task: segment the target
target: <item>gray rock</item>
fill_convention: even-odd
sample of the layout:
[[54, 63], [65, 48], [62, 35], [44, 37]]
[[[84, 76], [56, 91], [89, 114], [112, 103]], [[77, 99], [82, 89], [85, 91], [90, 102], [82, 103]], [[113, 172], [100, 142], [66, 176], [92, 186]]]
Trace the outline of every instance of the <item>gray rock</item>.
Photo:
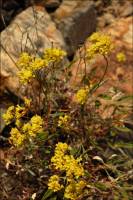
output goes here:
[[57, 25], [58, 28], [62, 33], [64, 37], [67, 47], [68, 52], [70, 55], [73, 54], [80, 44], [84, 43], [85, 39], [93, 32], [95, 31], [96, 27], [96, 14], [95, 10], [94, 5], [90, 0], [82, 1], [81, 0], [77, 1], [72, 1], [64, 0], [62, 4], [61, 5], [52, 16]]
[[46, 0], [45, 5], [46, 8], [58, 8], [59, 7], [61, 3], [60, 0]]
[[115, 21], [115, 17], [110, 13], [105, 13], [102, 19], [103, 20], [105, 21], [105, 25], [109, 25]]
[[127, 3], [123, 8], [121, 11], [121, 13], [120, 13], [122, 17], [128, 17], [132, 15], [133, 15], [133, 6], [131, 2], [127, 2]]
[[132, 6], [127, 8], [126, 9], [122, 14], [121, 16], [126, 17], [133, 15], [133, 7]]
[[53, 42], [54, 46], [59, 46], [57, 47], [65, 48], [65, 46], [63, 38], [61, 34], [57, 29], [55, 25], [52, 21], [50, 17], [45, 10], [42, 11], [35, 8], [30, 7], [24, 11], [17, 16], [16, 17], [13, 21], [1, 34], [1, 47], [2, 45], [1, 52], [1, 75], [4, 79], [4, 77], [8, 78], [6, 86], [7, 89], [13, 93], [18, 96], [22, 96], [24, 91], [20, 88], [19, 79], [18, 81], [17, 74], [18, 70], [15, 64], [18, 58], [20, 53], [23, 51], [27, 51], [31, 53], [36, 53], [36, 52], [40, 54], [43, 52], [44, 48], [51, 47], [51, 43]]

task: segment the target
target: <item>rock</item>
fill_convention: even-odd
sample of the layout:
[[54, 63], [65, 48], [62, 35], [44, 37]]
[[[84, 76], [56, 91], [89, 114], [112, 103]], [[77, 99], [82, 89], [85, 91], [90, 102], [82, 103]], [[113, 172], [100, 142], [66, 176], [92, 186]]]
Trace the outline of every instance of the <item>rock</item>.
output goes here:
[[60, 0], [46, 0], [45, 5], [46, 8], [58, 8], [59, 7], [61, 3]]
[[[111, 87], [115, 87], [117, 88], [126, 94], [131, 94], [131, 96], [133, 92], [132, 77], [132, 65], [133, 61], [132, 50], [132, 40], [133, 36], [132, 27], [132, 17], [129, 17], [124, 19], [120, 19], [116, 21], [106, 28], [103, 28], [102, 32], [105, 32], [105, 34], [109, 34], [113, 40], [114, 46], [115, 44], [115, 48], [114, 50], [108, 58], [109, 62], [108, 72], [107, 73], [105, 79], [107, 78], [108, 80], [98, 91], [100, 92], [98, 93], [103, 93], [109, 89]], [[84, 60], [80, 61], [79, 53], [77, 51], [77, 62], [72, 66], [73, 70], [72, 74], [73, 74], [71, 82], [71, 84], [79, 84], [81, 80], [81, 73], [82, 75], [85, 68]], [[97, 72], [95, 78], [98, 81], [104, 72], [104, 70], [105, 62], [103, 58], [98, 56], [93, 61], [93, 62], [88, 64], [87, 67], [87, 71], [89, 72], [95, 67], [97, 67]], [[126, 56], [126, 61], [123, 63], [119, 63], [116, 58], [116, 54], [119, 52], [123, 52]], [[80, 55], [84, 53], [84, 49], [79, 50], [81, 51]], [[85, 46], [88, 46], [88, 43], [86, 41]], [[80, 65], [79, 69], [78, 69], [79, 63], [80, 63]], [[77, 77], [75, 80], [75, 76]], [[78, 72], [77, 74], [77, 68]]]
[[30, 52], [35, 53], [35, 51], [38, 51], [38, 53], [42, 53], [44, 49], [44, 48], [51, 47], [51, 43], [53, 42], [54, 46], [59, 46], [57, 47], [65, 48], [65, 46], [63, 38], [61, 34], [57, 29], [55, 25], [52, 21], [50, 17], [44, 9], [43, 10], [43, 11], [38, 9], [38, 7], [37, 7], [32, 8], [30, 7], [24, 11], [17, 16], [16, 17], [13, 21], [1, 34], [1, 46], [2, 44], [1, 53], [1, 75], [3, 78], [6, 77], [6, 88], [10, 91], [16, 95], [21, 96], [22, 96], [24, 91], [20, 90], [20, 86], [19, 81], [16, 75], [17, 75], [18, 70], [15, 64], [18, 58], [21, 51], [26, 51]]
[[102, 15], [103, 16], [98, 17], [98, 28], [100, 29], [108, 25], [109, 25], [115, 21], [115, 17], [110, 13], [106, 13]]
[[122, 8], [120, 14], [122, 17], [128, 17], [132, 15], [133, 15], [133, 7], [132, 2], [127, 1], [126, 3]]
[[56, 22], [58, 28], [62, 33], [64, 37], [67, 46], [67, 50], [70, 56], [71, 55], [72, 55], [78, 47], [80, 44], [84, 43], [85, 39], [96, 29], [96, 16], [95, 9], [93, 4], [90, 0], [82, 1], [81, 0], [77, 1], [72, 1], [64, 0], [60, 7], [58, 8], [52, 16], [54, 21]]
[[13, 18], [15, 14], [19, 11], [19, 12], [22, 11], [23, 8], [22, 7], [19, 2], [15, 1], [17, 0], [13, 0], [7, 1], [9, 0], [3, 0], [5, 1], [0, 0], [0, 14], [1, 12], [0, 19], [0, 31], [2, 31], [10, 22]]
[[7, 1], [3, 2], [3, 9], [7, 10], [8, 11], [20, 8], [20, 6], [18, 2], [14, 0], [9, 0], [11, 1]]
[[114, 22], [115, 20], [114, 16], [110, 13], [105, 13], [102, 20], [106, 21], [105, 22], [105, 25], [108, 25]]

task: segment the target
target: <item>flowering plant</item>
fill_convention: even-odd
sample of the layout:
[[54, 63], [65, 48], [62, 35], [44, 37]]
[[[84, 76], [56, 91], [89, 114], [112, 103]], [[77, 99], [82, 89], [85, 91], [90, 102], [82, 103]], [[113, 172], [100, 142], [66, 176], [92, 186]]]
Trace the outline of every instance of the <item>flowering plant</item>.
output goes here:
[[[108, 57], [113, 49], [111, 38], [107, 35], [100, 33], [95, 33], [88, 39], [90, 44], [85, 50], [84, 56], [80, 58], [79, 64], [84, 61], [85, 69], [77, 85], [71, 84], [71, 73], [73, 66], [66, 61], [64, 65], [64, 60], [67, 55], [65, 51], [54, 47], [45, 49], [42, 56], [36, 55], [32, 55], [26, 52], [22, 53], [17, 63], [19, 70], [18, 74], [21, 84], [27, 86], [27, 97], [23, 99], [22, 105], [13, 105], [9, 107], [7, 111], [3, 116], [6, 123], [11, 128], [9, 140], [12, 148], [21, 154], [17, 162], [21, 163], [17, 169], [17, 175], [26, 172], [35, 178], [38, 186], [33, 192], [37, 193], [38, 199], [46, 200], [47, 199], [68, 199], [72, 200], [91, 199], [107, 199], [111, 193], [113, 199], [127, 198], [127, 192], [125, 179], [130, 181], [130, 176], [126, 172], [131, 169], [131, 165], [127, 165], [120, 170], [121, 162], [126, 162], [123, 151], [118, 144], [113, 143], [117, 135], [117, 130], [122, 130], [126, 132], [131, 132], [124, 126], [124, 118], [131, 109], [130, 105], [125, 104], [124, 99], [128, 100], [123, 93], [112, 88], [104, 94], [96, 91], [105, 84], [105, 77], [109, 66]], [[96, 55], [101, 55], [106, 62], [102, 77], [96, 80], [93, 74], [94, 70], [90, 71], [88, 69], [89, 63], [94, 59]], [[121, 53], [116, 55], [118, 62], [126, 61], [126, 57]], [[115, 154], [115, 144], [117, 152], [120, 150], [120, 154]], [[106, 156], [108, 150], [111, 156]], [[41, 196], [38, 192], [41, 186]], [[106, 110], [108, 115], [103, 114]], [[56, 149], [53, 151], [53, 146]]]

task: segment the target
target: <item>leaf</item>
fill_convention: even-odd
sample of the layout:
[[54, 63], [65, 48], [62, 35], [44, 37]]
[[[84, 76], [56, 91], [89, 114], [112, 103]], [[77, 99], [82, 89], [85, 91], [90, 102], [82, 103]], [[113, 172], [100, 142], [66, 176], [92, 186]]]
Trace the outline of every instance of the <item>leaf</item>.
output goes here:
[[97, 96], [99, 97], [106, 100], [111, 100], [113, 98], [108, 95], [104, 94], [100, 94], [100, 95]]
[[53, 117], [57, 117], [62, 116], [66, 113], [62, 112], [57, 112], [53, 114], [50, 115]]
[[132, 131], [128, 128], [124, 126], [122, 127], [115, 127], [116, 129], [117, 130], [121, 132], [128, 133]]
[[56, 200], [57, 198], [57, 196], [53, 196], [55, 197], [51, 197], [50, 200]]
[[41, 200], [47, 200], [53, 193], [53, 191], [48, 189], [45, 193]]
[[36, 137], [37, 137], [37, 139], [45, 141], [43, 140], [46, 140], [48, 136], [48, 132], [39, 132]]
[[133, 95], [126, 95], [128, 96], [124, 96], [119, 99], [119, 101], [126, 100], [126, 101], [129, 100], [133, 100]]
[[114, 154], [110, 156], [109, 159], [110, 160], [115, 158], [119, 155], [116, 154]]
[[110, 184], [108, 185], [107, 183], [97, 182], [96, 184], [95, 182], [95, 187], [96, 187], [101, 190], [104, 191], [105, 191], [110, 188]]
[[123, 148], [132, 149], [133, 147], [133, 143], [129, 143], [119, 142], [120, 143], [115, 143], [114, 146], [118, 148]]
[[102, 163], [104, 163], [104, 162], [102, 158], [98, 156], [94, 156], [93, 159], [94, 160], [96, 160]]
[[101, 102], [98, 100], [95, 101], [95, 106], [97, 109], [101, 106]]
[[33, 176], [37, 176], [36, 175], [32, 170], [28, 169], [27, 171]]
[[94, 92], [106, 82], [106, 80], [103, 81], [99, 83], [94, 84], [89, 93], [92, 94]]

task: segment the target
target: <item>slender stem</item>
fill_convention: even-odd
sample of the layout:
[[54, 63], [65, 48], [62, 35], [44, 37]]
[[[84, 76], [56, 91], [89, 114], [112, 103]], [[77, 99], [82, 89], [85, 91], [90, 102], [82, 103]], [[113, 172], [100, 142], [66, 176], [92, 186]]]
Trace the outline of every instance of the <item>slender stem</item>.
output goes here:
[[0, 44], [3, 49], [12, 61], [15, 65], [17, 67], [18, 69], [18, 67], [15, 61], [5, 48], [2, 44]]
[[74, 80], [75, 83], [76, 81], [76, 80], [78, 72], [80, 65], [80, 64], [82, 60], [82, 58], [80, 50], [79, 51], [79, 57], [80, 57], [79, 61], [76, 72]]
[[100, 85], [100, 84], [103, 80], [107, 72], [108, 66], [108, 60], [106, 56], [104, 56], [104, 58], [106, 62], [105, 70], [104, 73], [99, 82], [98, 85]]
[[103, 55], [106, 62], [106, 64], [104, 72], [96, 87], [94, 89], [93, 88], [91, 92], [95, 92], [99, 87], [101, 83], [104, 79], [105, 76], [107, 72], [108, 66], [109, 66], [107, 57], [104, 55]]
[[86, 53], [86, 47], [84, 43], [84, 58], [85, 70], [85, 74], [84, 78], [86, 79], [87, 70], [86, 59], [86, 55], [85, 57]]

